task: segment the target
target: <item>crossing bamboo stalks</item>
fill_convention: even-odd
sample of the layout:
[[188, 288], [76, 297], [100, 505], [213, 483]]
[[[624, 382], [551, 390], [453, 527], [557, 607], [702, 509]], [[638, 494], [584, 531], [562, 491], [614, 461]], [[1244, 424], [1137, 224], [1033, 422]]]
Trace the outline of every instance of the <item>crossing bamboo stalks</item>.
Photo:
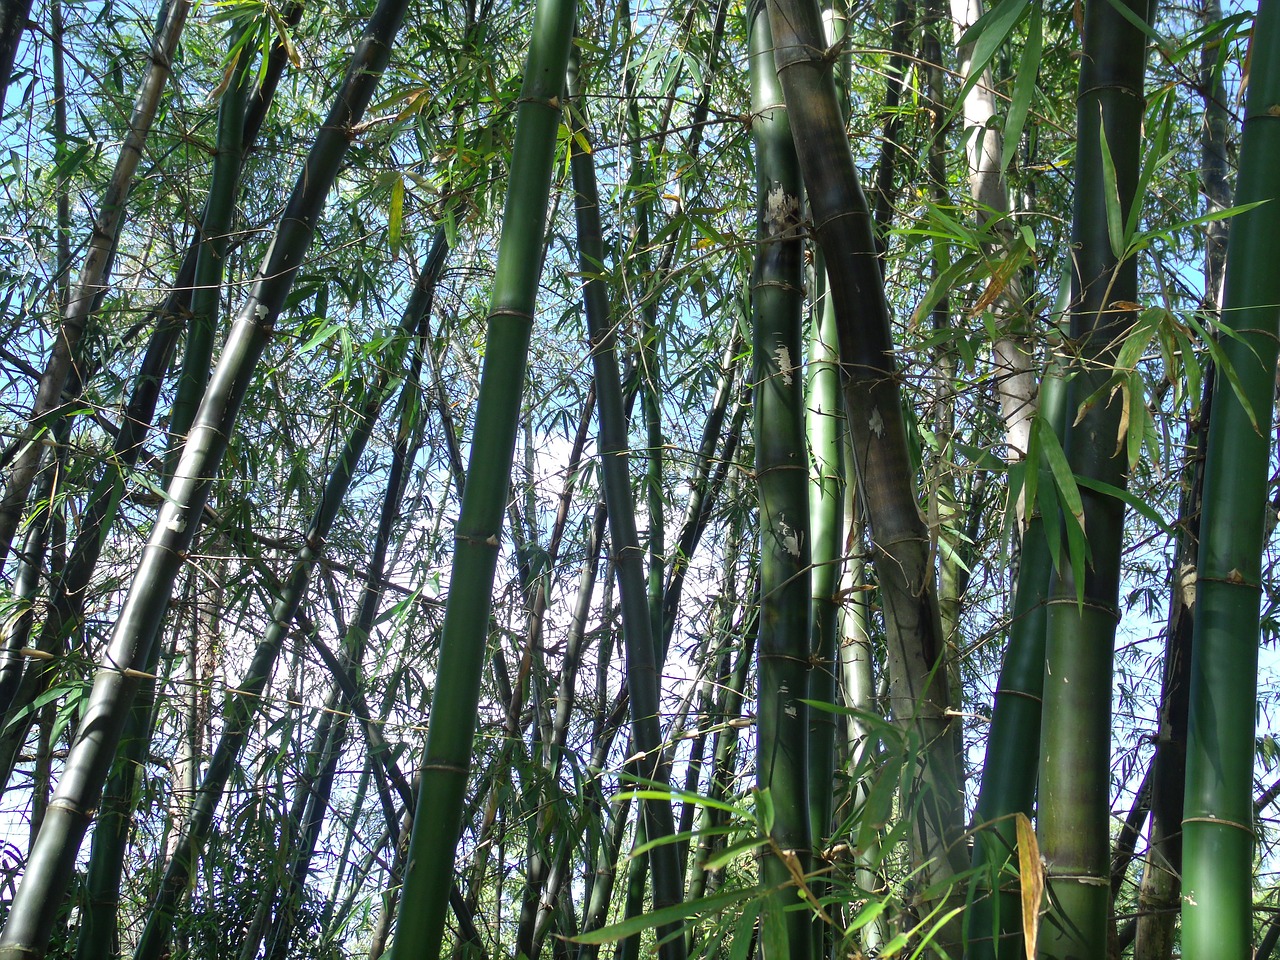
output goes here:
[[[606, 286], [599, 275], [605, 261], [593, 156], [578, 140], [587, 138], [586, 130], [577, 124], [571, 154], [581, 269], [587, 277], [584, 294], [599, 410], [599, 442], [614, 568], [620, 598], [632, 719], [632, 740], [639, 778], [661, 790], [667, 783], [668, 767], [663, 761], [659, 711], [661, 682], [658, 670], [660, 626], [655, 634], [654, 617], [661, 617], [661, 597], [647, 593], [629, 471], [626, 406], [616, 352], [616, 334]], [[652, 869], [654, 910], [681, 903], [683, 884], [675, 843], [663, 842], [675, 834], [671, 803], [663, 799], [646, 799], [641, 805], [645, 834], [657, 843], [646, 855]], [[684, 960], [684, 938], [677, 928], [667, 925], [659, 928], [659, 955], [665, 960]], [[576, 70], [572, 70], [570, 89], [576, 92]]]
[[[324, 553], [324, 545], [354, 477], [356, 468], [388, 397], [391, 373], [400, 363], [391, 357], [367, 389], [359, 416], [329, 476], [305, 536], [305, 545], [299, 552], [271, 611], [271, 619], [243, 678], [224, 706], [223, 730], [198, 791], [191, 812], [167, 866], [135, 953], [135, 960], [159, 960], [165, 950], [180, 900], [187, 890], [198, 859], [206, 843], [226, 785], [251, 730], [262, 693], [270, 679], [285, 640], [309, 586], [313, 569]], [[406, 316], [391, 350], [402, 353], [403, 333], [417, 326], [420, 316]], [[411, 304], [422, 306], [422, 298], [411, 298]]]
[[[134, 103], [127, 133], [111, 178], [100, 201], [85, 259], [70, 294], [44, 371], [39, 382], [27, 425], [18, 441], [21, 446], [10, 467], [9, 476], [0, 499], [0, 571], [4, 567], [27, 504], [27, 498], [41, 459], [41, 438], [60, 414], [63, 394], [80, 353], [80, 345], [92, 313], [105, 291], [114, 249], [125, 219], [127, 197], [169, 76], [172, 60], [191, 5], [189, 0], [167, 0], [149, 53], [149, 63]], [[16, 10], [18, 4], [6, 4], [6, 15]], [[8, 80], [8, 69], [3, 70], [4, 80]], [[4, 93], [0, 88], [0, 107]]]
[[945, 879], [964, 867], [960, 843], [964, 814], [959, 788], [959, 727], [951, 713], [943, 639], [928, 534], [917, 507], [914, 470], [906, 436], [895, 356], [872, 220], [846, 138], [817, 4], [812, 0], [770, 0], [769, 9], [777, 64], [817, 238], [823, 249], [837, 319], [848, 431], [851, 435], [859, 488], [865, 504], [884, 611], [892, 713], [901, 725], [917, 732], [924, 749], [920, 782], [911, 792], [922, 800], [914, 818], [912, 858], [922, 870], [921, 888], [941, 892]]
[[381, 0], [355, 48], [345, 80], [308, 155], [259, 274], [238, 313], [202, 403], [101, 664], [56, 791], [0, 939], [0, 958], [43, 958], [55, 918], [73, 871], [80, 843], [92, 817], [116, 751], [126, 717], [160, 627], [184, 555], [189, 548], [245, 396], [314, 233], [315, 224], [351, 141], [348, 132], [362, 117], [374, 93], [405, 12], [406, 0]]

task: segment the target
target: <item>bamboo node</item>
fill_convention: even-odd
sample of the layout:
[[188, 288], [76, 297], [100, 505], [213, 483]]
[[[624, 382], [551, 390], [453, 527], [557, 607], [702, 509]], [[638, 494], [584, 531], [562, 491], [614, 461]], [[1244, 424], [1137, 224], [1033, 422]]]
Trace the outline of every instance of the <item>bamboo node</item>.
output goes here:
[[1251, 826], [1225, 818], [1211, 816], [1193, 817], [1184, 817], [1182, 822], [1184, 826], [1189, 823], [1201, 823], [1234, 827], [1247, 833], [1253, 836], [1253, 830]]
[[455, 764], [440, 762], [424, 762], [422, 766], [422, 770], [432, 770], [463, 775], [469, 774], [469, 768], [466, 766]]

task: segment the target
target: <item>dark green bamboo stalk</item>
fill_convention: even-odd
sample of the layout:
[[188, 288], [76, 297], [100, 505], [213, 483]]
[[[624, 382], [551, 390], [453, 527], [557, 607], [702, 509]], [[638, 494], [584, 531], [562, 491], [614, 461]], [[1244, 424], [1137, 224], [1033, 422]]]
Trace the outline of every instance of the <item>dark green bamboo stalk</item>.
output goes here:
[[[189, 318], [187, 322], [185, 355], [170, 416], [169, 467], [176, 466], [178, 452], [191, 425], [209, 378], [233, 214], [245, 149], [242, 133], [248, 96], [254, 75], [252, 58], [245, 49], [239, 53], [240, 60], [219, 104], [216, 149], [210, 188], [201, 229]], [[232, 43], [238, 39], [238, 34], [233, 34]]]
[[950, 714], [945, 653], [928, 535], [917, 506], [912, 459], [908, 448], [890, 326], [872, 220], [859, 181], [845, 133], [816, 0], [771, 0], [769, 7], [777, 63], [818, 241], [823, 247], [835, 307], [845, 381], [845, 404], [860, 489], [865, 503], [884, 610], [892, 712], [899, 724], [916, 731], [924, 748], [921, 780], [909, 792], [921, 800], [914, 816], [913, 865], [923, 868], [919, 885], [941, 896], [939, 882], [963, 868], [964, 853], [959, 843], [964, 817], [958, 774], [959, 726]]
[[[1184, 469], [1185, 485], [1173, 575], [1151, 808], [1150, 843], [1139, 892], [1134, 947], [1134, 960], [1170, 960], [1174, 948], [1181, 893], [1187, 733], [1199, 534], [1203, 498], [1204, 458], [1215, 375], [1205, 378], [1203, 401], [1193, 421], [1188, 417], [1188, 455], [1192, 462]], [[1207, 213], [1224, 210], [1231, 204], [1227, 154], [1228, 126], [1227, 95], [1216, 48], [1207, 43], [1202, 51], [1200, 80], [1204, 101], [1204, 121], [1201, 130], [1201, 181]], [[1218, 322], [1227, 249], [1228, 221], [1214, 220], [1206, 226], [1204, 265], [1204, 310]], [[1203, 0], [1201, 26], [1210, 27], [1222, 19], [1219, 0]]]
[[[127, 133], [110, 180], [100, 202], [84, 262], [67, 302], [48, 362], [41, 376], [20, 449], [11, 466], [0, 502], [0, 570], [4, 566], [23, 515], [42, 453], [41, 435], [57, 417], [62, 403], [62, 396], [80, 353], [79, 347], [90, 316], [107, 283], [112, 254], [123, 224], [128, 193], [170, 72], [171, 63], [190, 8], [189, 0], [166, 0], [150, 50], [149, 61], [135, 100]], [[2, 72], [7, 83], [8, 69]]]
[[487, 638], [492, 589], [499, 550], [537, 293], [551, 173], [575, 11], [569, 0], [538, 0], [517, 114], [516, 136], [492, 295], [474, 435], [459, 519], [422, 775], [422, 784], [407, 864], [401, 909], [391, 953], [399, 960], [440, 957], [448, 897], [467, 786]]
[[[1125, 506], [1120, 499], [1082, 488], [1084, 536], [1089, 544], [1083, 583], [1077, 583], [1067, 558], [1059, 565], [1050, 588], [1037, 824], [1040, 847], [1048, 863], [1046, 889], [1052, 907], [1040, 929], [1041, 955], [1054, 958], [1089, 958], [1105, 956], [1109, 923], [1110, 830], [1109, 825], [1112, 670]], [[1126, 223], [1135, 200], [1144, 112], [1145, 34], [1128, 17], [1144, 22], [1151, 11], [1147, 0], [1087, 0], [1077, 110], [1077, 143], [1069, 338], [1066, 343], [1070, 427], [1063, 446], [1075, 474], [1122, 488], [1127, 480], [1123, 445], [1118, 442], [1122, 401], [1118, 395], [1104, 395], [1075, 417], [1074, 411], [1108, 382], [1119, 345], [1136, 318], [1137, 262], [1107, 224], [1109, 215]]]
[[[1023, 953], [1019, 891], [992, 885], [991, 880], [1015, 854], [1016, 826], [1008, 817], [1015, 812], [1033, 815], [1040, 736], [1046, 637], [1046, 600], [1054, 564], [1044, 529], [1046, 523], [1060, 524], [1061, 518], [1056, 508], [1044, 515], [1045, 496], [1038, 496], [1029, 514], [1027, 527], [1022, 536], [1020, 562], [1008, 638], [993, 704], [974, 822], [979, 827], [973, 847], [974, 901], [969, 913], [966, 956], [973, 960], [1014, 960]], [[1040, 429], [1063, 435], [1066, 425], [1066, 386], [1058, 374], [1051, 371], [1040, 384]], [[1038, 490], [1049, 491], [1053, 482], [1047, 461], [1041, 456], [1040, 463], [1027, 465], [1040, 471]], [[993, 898], [999, 896], [998, 922]]]
[[70, 880], [81, 841], [96, 807], [145, 664], [158, 633], [184, 555], [189, 548], [244, 397], [311, 240], [320, 211], [351, 141], [347, 131], [360, 120], [375, 90], [405, 11], [406, 0], [381, 0], [355, 50], [347, 76], [309, 154], [248, 299], [239, 310], [153, 530], [98, 673], [62, 777], [0, 939], [0, 958], [36, 960], [44, 955], [57, 912]]
[[[601, 276], [605, 256], [593, 155], [583, 147], [589, 136], [579, 112], [571, 145], [571, 155], [581, 270], [585, 276], [584, 300], [598, 400], [599, 444], [614, 566], [620, 600], [632, 721], [632, 747], [638, 753], [637, 776], [661, 787], [667, 782], [668, 767], [663, 761], [659, 714], [661, 683], [658, 668], [660, 628], [655, 628], [654, 617], [661, 617], [661, 595], [647, 594], [630, 477], [626, 406], [616, 353], [616, 335], [607, 288]], [[653, 908], [659, 909], [682, 902], [683, 885], [675, 844], [661, 842], [645, 855], [653, 870]], [[649, 839], [662, 840], [675, 834], [671, 803], [656, 799], [641, 802], [642, 826]], [[684, 938], [669, 924], [658, 929], [660, 956], [667, 960], [684, 960]], [[569, 88], [577, 98], [577, 69], [571, 70]], [[658, 559], [658, 582], [664, 568]], [[645, 418], [651, 431], [653, 420]]]
[[1228, 247], [1222, 323], [1236, 334], [1221, 341], [1225, 361], [1233, 366], [1243, 396], [1237, 395], [1225, 376], [1217, 377], [1207, 443], [1191, 674], [1183, 844], [1182, 955], [1190, 960], [1241, 960], [1250, 956], [1252, 929], [1253, 808], [1252, 791], [1257, 660], [1264, 524], [1260, 521], [1267, 499], [1280, 281], [1273, 259], [1280, 240], [1280, 221], [1275, 214], [1280, 188], [1274, 162], [1280, 137], [1280, 2], [1261, 0], [1254, 28], [1252, 58], [1235, 203], [1266, 203], [1233, 219]]
[[804, 401], [802, 363], [803, 251], [800, 172], [773, 55], [773, 41], [764, 0], [758, 0], [748, 9], [752, 130], [756, 156], [756, 252], [751, 284], [753, 310], [756, 470], [759, 500], [761, 599], [758, 646], [757, 787], [769, 793], [774, 813], [770, 837], [776, 849], [761, 860], [761, 880], [767, 892], [761, 939], [762, 955], [770, 960], [800, 960], [813, 954], [812, 919], [806, 911], [783, 912], [797, 901], [792, 876], [784, 855], [807, 874], [812, 858], [808, 797], [808, 698], [810, 643], [810, 561], [808, 461], [804, 430]]

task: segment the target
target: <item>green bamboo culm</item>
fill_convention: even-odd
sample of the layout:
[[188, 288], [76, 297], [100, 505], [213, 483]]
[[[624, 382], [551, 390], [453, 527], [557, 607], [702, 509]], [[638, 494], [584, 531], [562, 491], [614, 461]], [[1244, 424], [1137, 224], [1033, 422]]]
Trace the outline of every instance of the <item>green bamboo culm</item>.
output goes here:
[[245, 396], [314, 234], [315, 225], [351, 142], [348, 131], [361, 120], [390, 57], [391, 47], [404, 15], [408, 0], [381, 0], [355, 47], [345, 79], [306, 159], [262, 266], [237, 314], [199, 410], [108, 645], [59, 782], [0, 938], [0, 959], [37, 960], [45, 955], [55, 920], [73, 874], [79, 847], [97, 806], [145, 666], [160, 629], [181, 563], [189, 548]]
[[[171, 473], [206, 387], [211, 370], [226, 256], [245, 150], [242, 134], [249, 93], [255, 73], [247, 45], [241, 52], [230, 82], [221, 97], [218, 115], [217, 150], [212, 170], [212, 179], [201, 228], [189, 317], [187, 323], [185, 355], [171, 412], [167, 472]], [[232, 36], [233, 45], [240, 39], [237, 33]]]
[[1280, 274], [1273, 261], [1280, 241], [1280, 178], [1274, 164], [1280, 152], [1280, 1], [1261, 0], [1254, 28], [1252, 57], [1235, 203], [1263, 203], [1236, 216], [1231, 225], [1221, 323], [1236, 333], [1220, 340], [1225, 362], [1233, 367], [1241, 389], [1238, 395], [1225, 376], [1216, 378], [1206, 454], [1197, 597], [1192, 645], [1188, 745], [1183, 835], [1182, 954], [1188, 960], [1242, 960], [1251, 956], [1253, 841], [1253, 771], [1262, 556], [1269, 471], [1268, 460], [1280, 309]]
[[[594, 160], [581, 108], [576, 106], [570, 150], [581, 270], [586, 278], [584, 299], [598, 400], [599, 448], [615, 573], [620, 601], [632, 722], [632, 741], [640, 776], [661, 790], [668, 784], [660, 723], [660, 678], [652, 617], [656, 614], [648, 593], [629, 469], [627, 408], [616, 352], [616, 333], [603, 272], [605, 254]], [[654, 910], [680, 904], [684, 886], [675, 843], [660, 842], [646, 853], [651, 872]], [[662, 799], [645, 799], [636, 836], [659, 841], [676, 834], [671, 803]], [[664, 960], [685, 960], [685, 937], [677, 925], [658, 928], [659, 956]], [[580, 104], [576, 55], [571, 65], [568, 84], [574, 105]], [[632, 866], [629, 879], [640, 880], [639, 859]]]
[[517, 115], [516, 133], [491, 303], [473, 440], [460, 513], [455, 532], [455, 547], [419, 795], [392, 953], [395, 960], [439, 957], [467, 786], [489, 624], [493, 584], [499, 552], [535, 308], [561, 103], [576, 9], [571, 0], [537, 0]]
[[[1106, 956], [1110, 905], [1110, 769], [1112, 670], [1124, 518], [1122, 500], [1082, 487], [1083, 543], [1073, 547], [1084, 576], [1079, 584], [1066, 550], [1050, 586], [1040, 751], [1038, 842], [1049, 866], [1045, 885], [1051, 908], [1040, 928], [1040, 956], [1068, 960], [1086, 960]], [[1122, 397], [1106, 388], [1120, 344], [1136, 319], [1137, 260], [1125, 252], [1123, 231], [1135, 203], [1144, 113], [1145, 32], [1138, 26], [1150, 16], [1149, 0], [1086, 0], [1077, 112], [1077, 145], [1069, 335], [1066, 339], [1069, 429], [1063, 446], [1074, 474], [1123, 489], [1127, 479], [1121, 431]]]
[[[1046, 600], [1053, 570], [1053, 560], [1044, 525], [1062, 523], [1052, 497], [1040, 496], [1028, 508], [1007, 645], [995, 693], [974, 821], [978, 827], [973, 846], [974, 900], [966, 919], [968, 932], [965, 956], [971, 960], [1016, 960], [1024, 953], [1019, 891], [1015, 882], [991, 882], [1011, 859], [1016, 864], [1016, 828], [1010, 814], [1033, 815], [1040, 734], [1046, 641]], [[1032, 430], [1052, 430], [1059, 438], [1066, 430], [1066, 386], [1055, 367], [1041, 381], [1037, 421]], [[1047, 461], [1040, 455], [1038, 464], [1026, 463], [1026, 470], [1039, 469], [1038, 489], [1048, 490], [1053, 481]]]
[[[834, 305], [828, 293], [824, 257], [820, 249], [813, 250], [813, 294], [805, 378], [806, 400], [806, 423], [811, 461], [810, 472], [811, 589], [812, 669], [809, 681], [809, 699], [834, 704], [837, 698], [841, 560], [843, 546], [845, 478], [842, 453], [844, 421], [840, 391], [839, 348]], [[835, 766], [836, 714], [826, 710], [811, 710], [810, 714], [809, 781], [810, 830], [813, 843], [820, 850], [831, 830], [835, 796], [833, 787]], [[833, 43], [846, 36], [847, 14], [843, 0], [826, 3], [825, 15], [830, 28], [827, 39]], [[839, 90], [847, 90], [850, 67], [847, 55], [841, 57]], [[818, 896], [826, 881], [819, 880], [814, 891]]]
[[810, 561], [808, 461], [804, 424], [804, 396], [802, 367], [803, 249], [800, 172], [777, 71], [768, 14], [763, 0], [754, 0], [749, 9], [749, 66], [757, 193], [755, 258], [752, 276], [754, 423], [760, 535], [760, 611], [758, 631], [757, 788], [768, 795], [773, 816], [769, 832], [772, 849], [761, 860], [761, 880], [767, 891], [761, 930], [761, 955], [768, 960], [802, 960], [813, 955], [812, 915], [806, 910], [785, 911], [798, 901], [791, 868], [808, 872], [812, 857], [808, 797], [808, 697], [810, 642]]

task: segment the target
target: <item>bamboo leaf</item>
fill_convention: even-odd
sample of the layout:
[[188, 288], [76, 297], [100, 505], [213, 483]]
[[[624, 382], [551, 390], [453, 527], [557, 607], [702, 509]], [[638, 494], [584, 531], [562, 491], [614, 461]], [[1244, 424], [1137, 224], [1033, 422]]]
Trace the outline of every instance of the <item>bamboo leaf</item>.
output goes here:
[[1043, 29], [1041, 3], [1031, 2], [1027, 38], [1016, 75], [1005, 125], [1003, 149], [1001, 159], [1001, 176], [1005, 175], [1011, 159], [1018, 151], [1018, 147], [1036, 89], [1043, 46]]
[[393, 181], [391, 189], [390, 207], [388, 218], [389, 222], [388, 237], [393, 255], [399, 253], [402, 243], [403, 219], [405, 192], [405, 186], [403, 177], [396, 176]]
[[873, 900], [866, 904], [845, 930], [846, 936], [851, 934], [874, 921], [887, 909], [889, 902], [886, 898], [885, 900]]
[[677, 800], [723, 811], [743, 820], [752, 820], [750, 813], [743, 808], [699, 794], [673, 788], [669, 789], [638, 788], [621, 791], [614, 796], [614, 803], [633, 799], [671, 802]]
[[[1063, 510], [1064, 525], [1067, 538], [1068, 555], [1074, 575], [1078, 602], [1083, 603], [1084, 577], [1084, 567], [1088, 552], [1084, 529], [1085, 519], [1082, 500], [1076, 479], [1058, 439], [1052, 430], [1044, 430], [1041, 437], [1043, 454], [1052, 474], [1058, 501]], [[1046, 533], [1053, 524], [1045, 523]]]
[[302, 67], [302, 60], [293, 42], [288, 25], [274, 5], [267, 5], [279, 40], [292, 66], [296, 69]]
[[1105, 118], [1101, 118], [1098, 125], [1104, 188], [1104, 198], [1108, 236], [1113, 255], [1119, 260], [1123, 259], [1127, 245], [1124, 229], [1124, 220], [1119, 193], [1117, 172], [1106, 135]]
[[1165, 534], [1171, 535], [1175, 532], [1173, 527], [1148, 503], [1129, 491], [1096, 479], [1083, 476], [1076, 476], [1076, 481], [1079, 486], [1120, 500], [1154, 524]]
[[746, 853], [764, 845], [768, 842], [767, 837], [755, 837], [750, 839], [741, 841], [726, 848], [704, 862], [703, 869], [709, 872], [715, 872], [720, 870], [735, 859]]
[[763, 903], [759, 900], [753, 900], [746, 904], [735, 924], [732, 945], [729, 956], [729, 960], [747, 960], [755, 943], [754, 928]]
[[910, 941], [911, 932], [907, 931], [903, 931], [894, 936], [881, 950], [878, 956], [884, 958], [892, 956], [907, 946]]
[[676, 923], [694, 917], [713, 914], [733, 905], [759, 895], [757, 890], [749, 888], [731, 891], [675, 905], [639, 915], [599, 929], [568, 938], [571, 942], [587, 944], [599, 944], [617, 941], [652, 928]]
[[1024, 941], [1027, 960], [1035, 960], [1040, 918], [1040, 908], [1044, 887], [1044, 871], [1034, 830], [1027, 816], [1021, 812], [1015, 813]]
[[951, 920], [964, 911], [965, 907], [956, 907], [949, 911], [935, 922], [912, 954], [911, 960], [917, 960], [927, 948], [939, 931], [945, 927]]

